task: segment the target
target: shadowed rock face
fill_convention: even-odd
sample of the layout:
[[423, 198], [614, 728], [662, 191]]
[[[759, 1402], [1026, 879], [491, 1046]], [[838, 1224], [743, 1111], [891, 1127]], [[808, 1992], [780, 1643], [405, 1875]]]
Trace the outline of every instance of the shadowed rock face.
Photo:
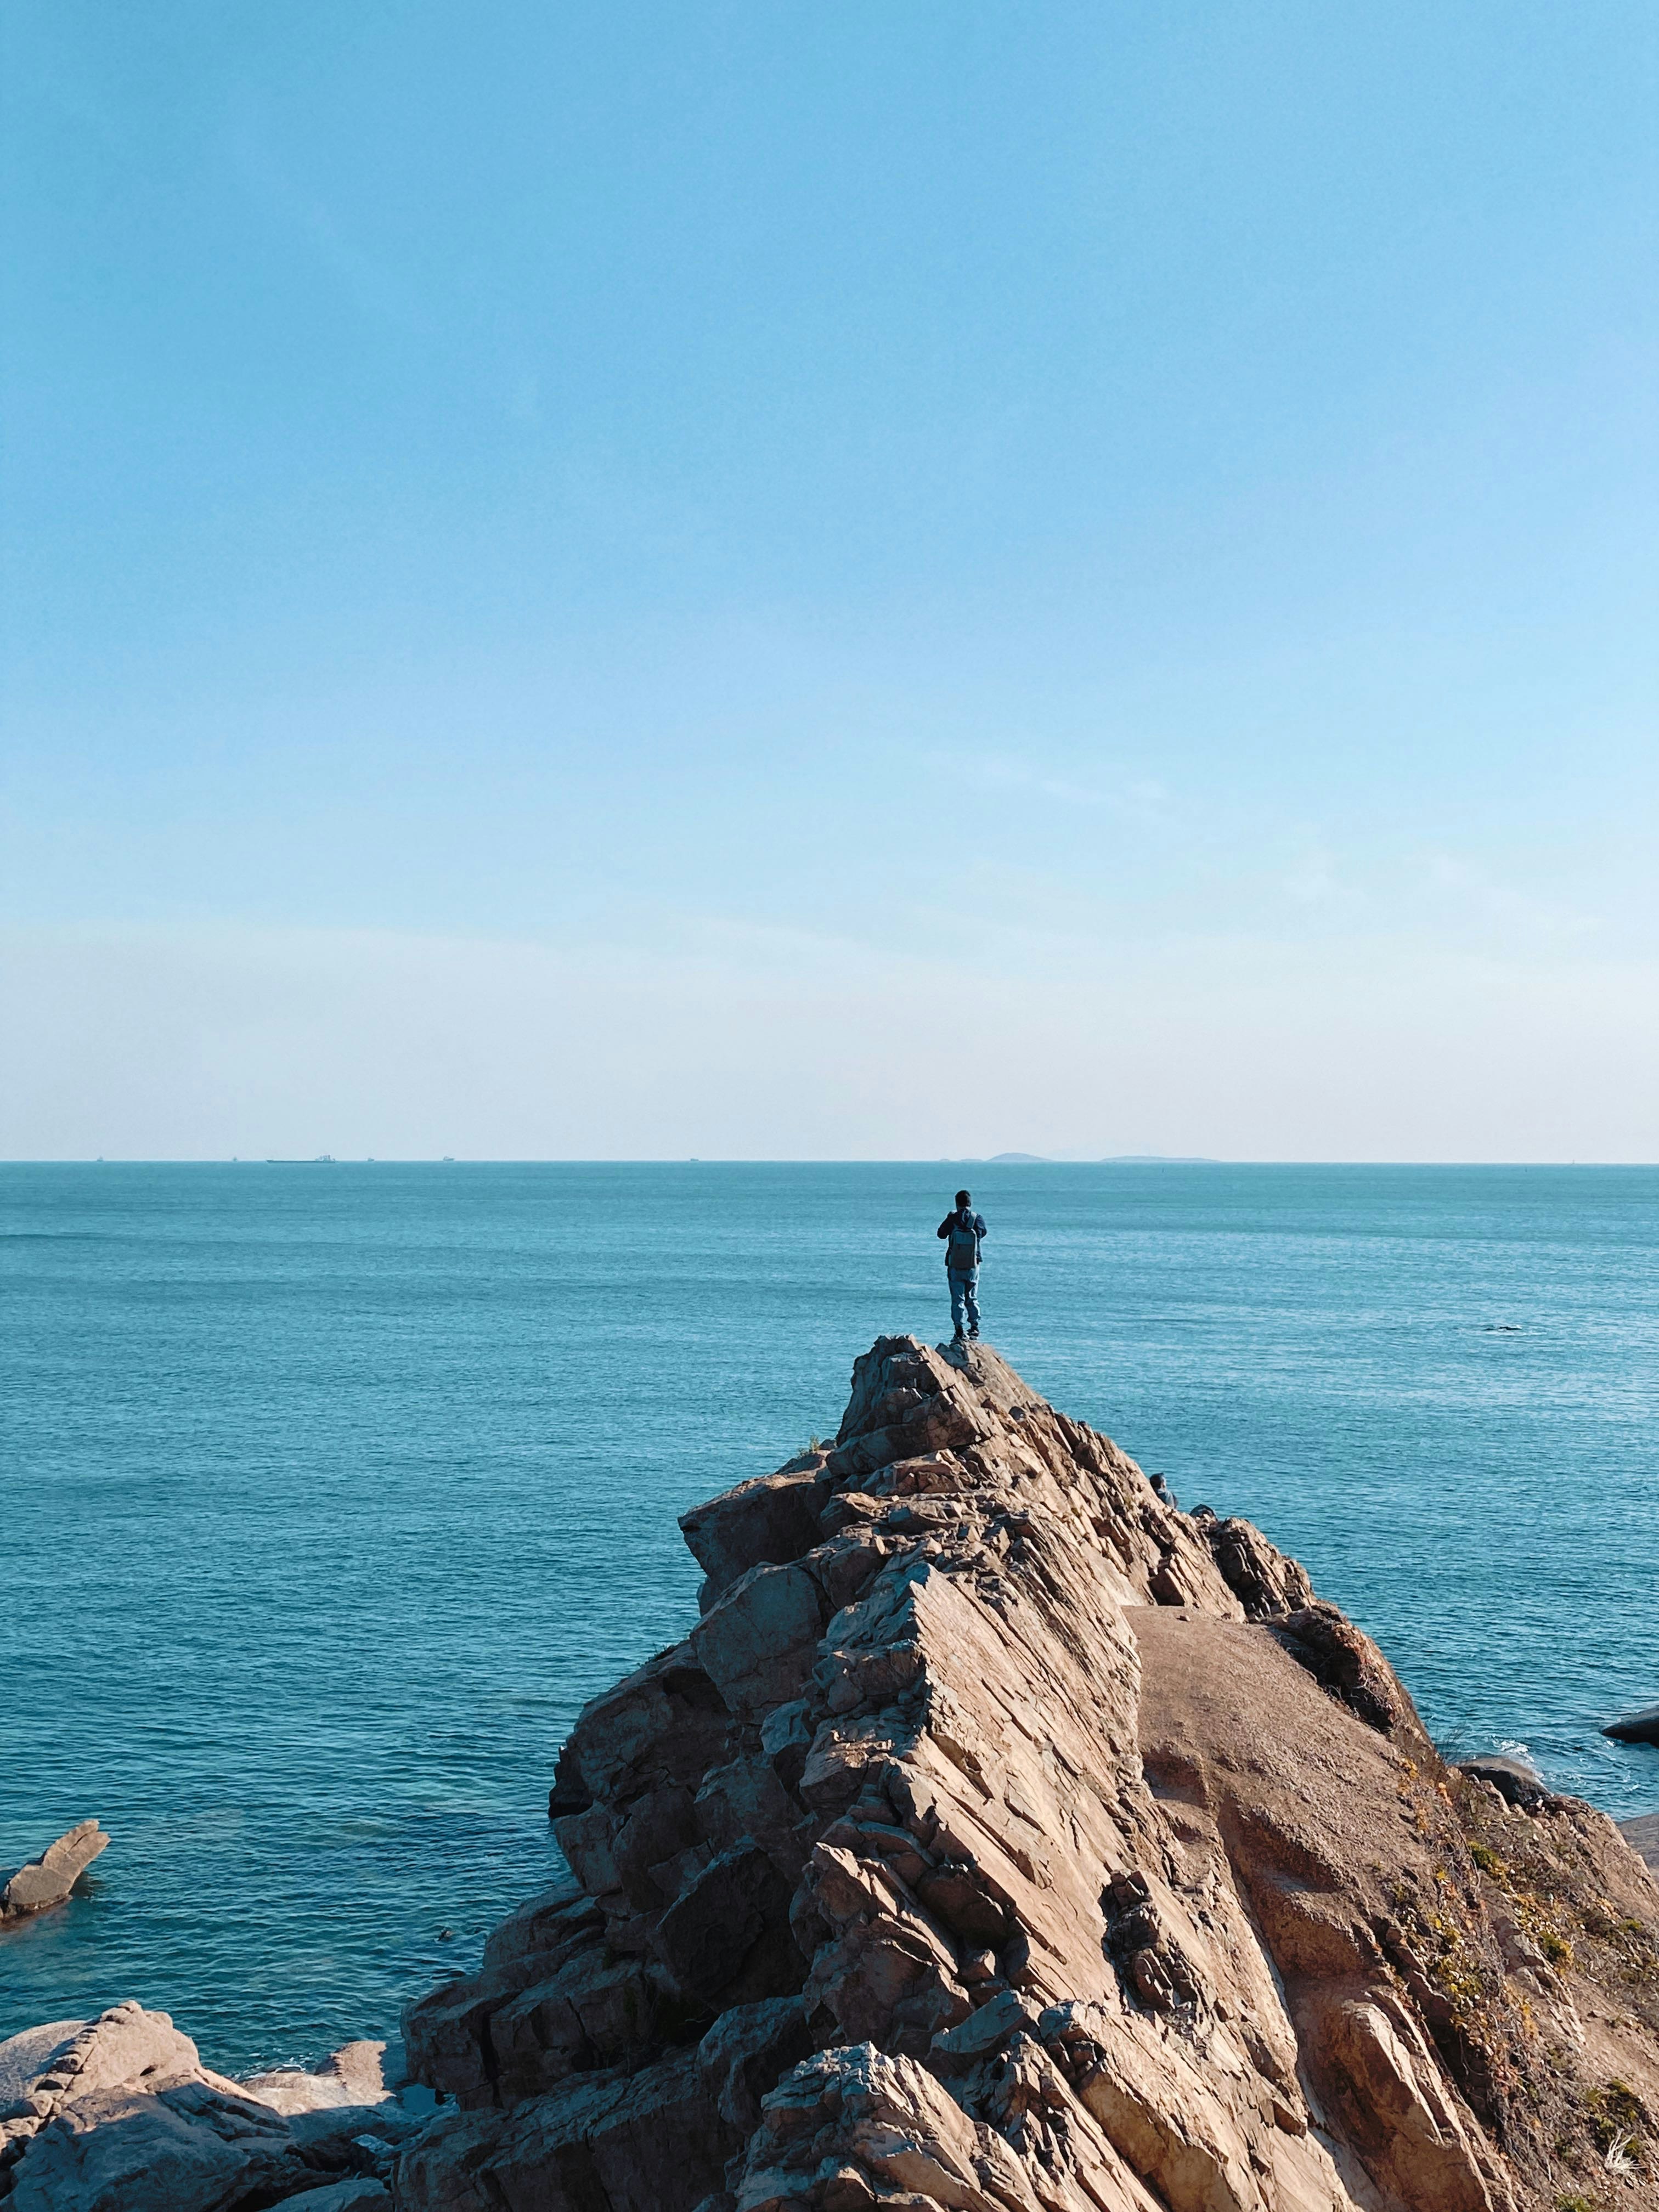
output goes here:
[[1112, 1443], [1053, 1410], [988, 1349], [949, 1355], [892, 1337], [860, 1358], [836, 1443], [688, 1514], [682, 1526], [708, 1578], [690, 1635], [587, 1708], [560, 1757], [550, 1804], [575, 1881], [526, 1905], [492, 1937], [483, 1972], [416, 2003], [404, 2021], [412, 2073], [459, 2100], [403, 2153], [396, 2201], [410, 2212], [855, 2212], [877, 2204], [966, 2212], [1484, 2212], [1562, 2199], [1659, 2207], [1659, 1889], [1607, 1820], [1540, 1790], [1521, 1802], [1442, 1765], [1381, 1653], [1249, 1524], [1173, 1510]]

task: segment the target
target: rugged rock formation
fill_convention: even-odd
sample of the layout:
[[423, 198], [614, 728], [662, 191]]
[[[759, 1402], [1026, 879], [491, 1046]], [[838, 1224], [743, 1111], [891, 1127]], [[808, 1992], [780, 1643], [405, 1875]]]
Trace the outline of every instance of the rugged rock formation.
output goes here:
[[[60, 2021], [0, 2043], [0, 2197], [7, 2212], [246, 2212], [291, 2201], [313, 2212], [390, 2212], [389, 2179], [397, 2142], [415, 2133], [425, 2119], [390, 2102], [380, 2081], [380, 2045], [351, 2045], [313, 2075], [271, 2077], [290, 2092], [282, 2112], [264, 2097], [202, 2066], [195, 2044], [162, 2014], [129, 2001], [88, 2022]], [[309, 2094], [293, 2090], [295, 2080], [315, 2085]]]
[[0, 1924], [42, 1911], [66, 1900], [77, 1880], [109, 1844], [96, 1819], [78, 1824], [52, 1844], [39, 1859], [20, 1869], [0, 1889]]
[[[709, 1502], [681, 1524], [707, 1577], [691, 1633], [588, 1707], [560, 1757], [550, 1806], [576, 1879], [522, 1907], [489, 1939], [483, 1971], [417, 2003], [405, 2022], [415, 2088], [388, 2096], [378, 2043], [237, 2084], [212, 2074], [166, 2016], [131, 2003], [0, 2044], [0, 2201], [18, 2212], [1603, 2212], [1659, 2204], [1659, 1893], [1636, 1850], [1659, 1858], [1659, 1820], [1613, 1825], [1511, 1759], [1443, 1766], [1382, 1655], [1248, 1523], [1178, 1512], [1112, 1444], [1041, 1402], [988, 1349], [951, 1354], [887, 1338], [860, 1361], [836, 1443]], [[91, 1822], [18, 1876], [27, 1910], [103, 1846]]]
[[1659, 1746], [1659, 1705], [1655, 1705], [1622, 1717], [1606, 1725], [1601, 1731], [1607, 1738], [1624, 1742]]
[[[379, 2105], [390, 2096], [383, 2062], [388, 2046], [382, 2041], [361, 2040], [349, 2043], [311, 2068], [285, 2067], [246, 2076], [240, 2085], [243, 2090], [284, 2115]], [[431, 2109], [429, 2091], [423, 2100], [424, 2109]]]
[[836, 1441], [684, 1516], [684, 1534], [708, 1577], [690, 1634], [587, 1707], [559, 1759], [550, 1807], [575, 1881], [526, 1905], [490, 1939], [483, 1970], [415, 2005], [404, 2024], [415, 2077], [457, 2100], [403, 2151], [395, 2190], [404, 2212], [1480, 2212], [1659, 2204], [1659, 1889], [1609, 1820], [1582, 1803], [1447, 1770], [1381, 1654], [1249, 1525], [1173, 1510], [1112, 1443], [1053, 1410], [988, 1349], [950, 1355], [891, 1337], [861, 1358]]

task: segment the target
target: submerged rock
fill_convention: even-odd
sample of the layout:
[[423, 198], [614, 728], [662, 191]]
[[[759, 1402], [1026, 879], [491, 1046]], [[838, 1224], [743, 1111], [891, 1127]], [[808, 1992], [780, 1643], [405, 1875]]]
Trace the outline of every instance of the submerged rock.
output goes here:
[[395, 2190], [399, 2212], [1500, 2212], [1595, 2195], [1615, 2142], [1621, 2202], [1657, 2207], [1652, 2116], [1659, 2116], [1659, 1893], [1609, 1820], [1540, 1786], [1505, 1790], [1443, 1766], [1382, 1655], [1248, 1522], [1179, 1512], [1112, 1443], [1047, 1406], [988, 1347], [945, 1352], [887, 1337], [860, 1360], [836, 1442], [685, 1515], [681, 1525], [708, 1577], [690, 1634], [591, 1704], [560, 1755], [550, 1805], [574, 1879], [524, 1906], [491, 1939], [482, 1969], [413, 2005], [404, 2027], [412, 2075], [457, 2100], [401, 2154]]
[[1623, 1742], [1659, 1746], [1659, 1705], [1655, 1705], [1621, 1717], [1606, 1725], [1601, 1731], [1608, 1738]]
[[43, 1911], [68, 1899], [75, 1883], [108, 1844], [110, 1839], [95, 1819], [78, 1824], [52, 1844], [39, 1859], [20, 1869], [0, 1889], [0, 1923]]

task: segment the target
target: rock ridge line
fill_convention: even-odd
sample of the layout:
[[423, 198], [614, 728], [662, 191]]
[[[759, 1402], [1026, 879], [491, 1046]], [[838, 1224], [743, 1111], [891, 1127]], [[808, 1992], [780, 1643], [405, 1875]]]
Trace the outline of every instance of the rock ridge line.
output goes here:
[[1051, 1407], [987, 1346], [942, 1351], [895, 1335], [860, 1358], [836, 1440], [687, 1513], [680, 1525], [705, 1577], [696, 1626], [586, 1709], [558, 1759], [549, 1807], [574, 1880], [529, 1902], [491, 1936], [482, 1970], [420, 2000], [404, 2021], [411, 2075], [454, 2102], [401, 2148], [392, 2187], [403, 2212], [1577, 2212], [1659, 2204], [1659, 1887], [1609, 1820], [1580, 1802], [1448, 1769], [1379, 1650], [1248, 1522], [1176, 1510], [1112, 1442]]

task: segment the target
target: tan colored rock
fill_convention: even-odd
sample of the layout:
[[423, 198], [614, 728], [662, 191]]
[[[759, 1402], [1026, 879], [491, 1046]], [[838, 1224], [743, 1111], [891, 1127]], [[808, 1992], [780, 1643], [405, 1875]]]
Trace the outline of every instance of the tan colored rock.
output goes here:
[[0, 2194], [9, 2212], [219, 2212], [256, 2192], [285, 2193], [313, 2179], [284, 2121], [271, 2109], [201, 2067], [196, 2045], [166, 2016], [128, 2000], [85, 2023], [60, 2023], [0, 2045], [0, 2086], [9, 2099], [0, 2108]]
[[67, 1900], [75, 1883], [110, 1843], [96, 1820], [89, 1820], [64, 1832], [39, 1858], [16, 1871], [0, 1890], [0, 1923], [42, 1911]]
[[62, 2022], [27, 2032], [0, 2046], [0, 2124], [26, 2125], [32, 2134], [61, 2108], [94, 2092], [123, 2086], [145, 2090], [158, 2081], [202, 2078], [197, 2046], [164, 2014], [149, 2012], [131, 1999], [107, 2009], [91, 2022]]
[[584, 1713], [560, 1758], [551, 1805], [582, 1895], [526, 1907], [493, 1940], [485, 1970], [412, 2008], [407, 2034], [415, 2077], [460, 2098], [402, 2155], [397, 2194], [413, 2212], [1551, 2212], [1568, 2195], [1659, 2212], [1659, 1891], [1610, 1821], [1544, 1790], [1522, 1804], [1442, 1765], [1383, 1656], [1247, 1522], [1179, 1513], [1111, 1442], [1048, 1407], [988, 1348], [942, 1352], [892, 1337], [860, 1360], [836, 1445], [684, 1516], [708, 1579], [701, 1622]]
[[875, 2202], [875, 2190], [901, 2192], [900, 2202], [948, 2206], [959, 2212], [1036, 2212], [1041, 2202], [1014, 2158], [988, 2128], [975, 2123], [923, 2067], [905, 2058], [890, 2058], [867, 2044], [824, 2052], [797, 2067], [764, 2105], [762, 2125], [750, 2148], [737, 2199], [740, 2212], [796, 2212], [797, 2206]]
[[202, 2081], [186, 2078], [145, 2090], [120, 2087], [95, 2090], [64, 2104], [29, 2144], [14, 2169], [7, 2212], [223, 2212], [249, 2197], [265, 2203], [294, 2193], [316, 2178], [303, 2166], [281, 2117], [254, 2100], [229, 2098]]
[[786, 1564], [813, 1548], [821, 1537], [817, 1518], [831, 1486], [823, 1469], [828, 1453], [814, 1450], [774, 1474], [755, 1479], [680, 1516], [679, 1525], [690, 1549], [705, 1571], [704, 1611], [749, 1570], [763, 1563]]
[[386, 2100], [391, 2094], [384, 2081], [381, 2062], [386, 2048], [385, 2042], [362, 2040], [349, 2043], [311, 2069], [283, 2068], [247, 2077], [240, 2086], [243, 2092], [285, 2115], [347, 2106], [369, 2106]]

